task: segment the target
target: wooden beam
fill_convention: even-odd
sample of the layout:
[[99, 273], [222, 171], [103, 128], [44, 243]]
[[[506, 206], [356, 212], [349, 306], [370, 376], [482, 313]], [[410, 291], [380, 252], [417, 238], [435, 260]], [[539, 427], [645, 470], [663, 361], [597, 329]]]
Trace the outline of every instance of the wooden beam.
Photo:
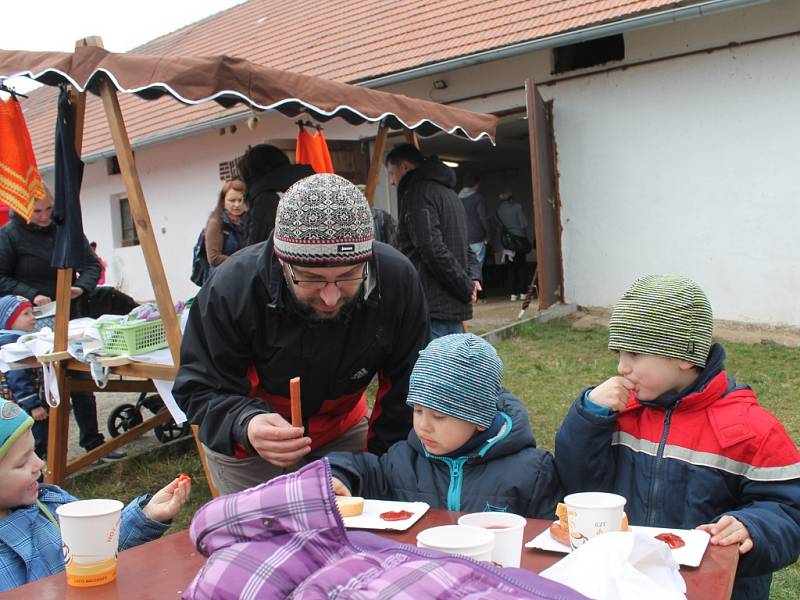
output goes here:
[[[113, 367], [113, 374], [127, 377], [131, 377], [147, 379], [156, 379], [169, 381], [174, 380], [177, 372], [177, 368], [170, 366], [145, 363], [129, 363], [131, 364]], [[88, 365], [73, 359], [64, 363], [68, 370], [89, 372], [90, 369]]]
[[151, 380], [109, 380], [104, 388], [99, 389], [91, 379], [73, 379], [70, 384], [72, 392], [151, 392], [157, 390]]
[[123, 180], [127, 191], [130, 208], [155, 294], [158, 308], [161, 315], [174, 365], [178, 367], [181, 341], [181, 333], [168, 283], [154, 234], [138, 173], [115, 89], [107, 78], [100, 83], [100, 94], [102, 98]]
[[[69, 387], [64, 366], [60, 362], [55, 365], [56, 380], [61, 401], [60, 406], [50, 408], [48, 419], [48, 464], [45, 476], [46, 482], [62, 482], [66, 474], [66, 460], [68, 443], [69, 417], [70, 408]], [[73, 269], [59, 269], [57, 273], [55, 329], [54, 334], [54, 354], [59, 355], [67, 350], [68, 342], [68, 331], [70, 316], [71, 291], [73, 276]], [[78, 92], [70, 86], [69, 91], [74, 120], [74, 144], [77, 155], [81, 157], [85, 114], [86, 93]], [[82, 39], [76, 42], [76, 47], [86, 46]]]
[[77, 459], [72, 461], [66, 465], [66, 474], [69, 475], [83, 468], [92, 464], [114, 450], [139, 437], [150, 430], [172, 418], [168, 410], [164, 410], [146, 420], [117, 437], [112, 438], [96, 448]]
[[419, 140], [417, 134], [412, 130], [408, 129], [404, 129], [403, 133], [405, 138], [406, 142], [413, 145], [418, 149], [420, 148]]
[[205, 451], [199, 436], [199, 426], [193, 423], [191, 426], [192, 433], [195, 440], [198, 452], [201, 462], [208, 484], [212, 498], [219, 496], [219, 492], [208, 469]]
[[369, 205], [373, 206], [374, 196], [380, 171], [383, 165], [383, 156], [389, 129], [382, 123], [379, 127], [375, 141], [368, 174], [366, 189], [366, 195]]

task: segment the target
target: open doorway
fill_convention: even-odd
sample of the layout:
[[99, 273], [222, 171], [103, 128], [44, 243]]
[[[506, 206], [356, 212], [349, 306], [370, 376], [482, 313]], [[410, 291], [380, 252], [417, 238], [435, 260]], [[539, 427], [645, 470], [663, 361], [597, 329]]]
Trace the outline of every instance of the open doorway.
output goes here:
[[512, 294], [519, 300], [519, 280], [524, 281], [523, 288], [527, 287], [533, 276], [536, 263], [536, 249], [526, 253], [524, 263], [514, 265], [512, 259], [502, 245], [499, 209], [508, 192], [512, 195], [511, 202], [518, 203], [525, 220], [525, 233], [528, 240], [534, 240], [535, 236], [530, 139], [526, 107], [504, 111], [498, 125], [495, 147], [487, 141], [471, 142], [450, 136], [440, 135], [421, 139], [421, 149], [425, 155], [435, 154], [455, 168], [457, 175], [457, 190], [461, 189], [470, 175], [477, 176], [479, 180], [479, 192], [485, 197], [490, 228], [486, 258], [483, 271], [485, 297], [511, 299]]

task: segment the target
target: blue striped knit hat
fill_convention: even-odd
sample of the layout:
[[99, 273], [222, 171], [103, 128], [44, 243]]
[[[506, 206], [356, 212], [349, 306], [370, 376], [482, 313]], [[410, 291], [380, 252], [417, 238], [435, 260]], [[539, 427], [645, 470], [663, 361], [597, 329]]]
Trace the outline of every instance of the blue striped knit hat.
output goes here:
[[7, 400], [0, 399], [0, 459], [1, 461], [19, 437], [32, 427], [34, 422], [32, 418], [15, 403]]
[[317, 174], [302, 179], [291, 186], [282, 197], [278, 205], [273, 239], [275, 255], [288, 263], [324, 267], [349, 265], [364, 262], [372, 255], [373, 234], [373, 221], [368, 202], [359, 189], [349, 181], [335, 174]]
[[412, 405], [421, 405], [436, 411], [485, 428], [491, 427], [497, 412], [497, 397], [500, 391], [503, 364], [495, 349], [488, 342], [473, 334], [452, 334], [435, 339], [421, 352], [411, 374], [407, 404]]
[[662, 356], [687, 361], [699, 367], [705, 367], [712, 343], [713, 319], [711, 306], [703, 290], [692, 279], [675, 275], [649, 275], [640, 278], [628, 289], [613, 309], [609, 324], [609, 349]]

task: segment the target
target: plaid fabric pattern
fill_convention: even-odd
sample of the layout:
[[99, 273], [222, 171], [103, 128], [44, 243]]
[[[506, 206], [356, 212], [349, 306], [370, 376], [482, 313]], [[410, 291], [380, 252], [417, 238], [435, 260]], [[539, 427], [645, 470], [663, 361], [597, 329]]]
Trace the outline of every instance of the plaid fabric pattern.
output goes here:
[[292, 185], [282, 197], [277, 209], [274, 237], [274, 252], [280, 258], [290, 263], [323, 266], [347, 265], [366, 261], [372, 254], [373, 224], [370, 208], [364, 195], [348, 180], [333, 174], [317, 174], [305, 178]]
[[712, 343], [713, 319], [711, 306], [703, 290], [692, 280], [682, 276], [672, 275], [649, 275], [640, 278], [629, 288], [614, 308], [609, 323], [609, 350], [648, 354], [684, 360], [700, 367], [705, 367]]
[[411, 405], [422, 405], [439, 412], [488, 429], [493, 423], [497, 410], [497, 399], [500, 389], [503, 365], [496, 351], [488, 342], [473, 334], [452, 334], [435, 339], [421, 352], [412, 372], [407, 403]]
[[334, 503], [327, 460], [314, 462], [298, 471], [245, 491], [212, 500], [197, 512], [190, 528], [190, 534], [197, 547], [209, 560], [183, 595], [184, 599], [207, 598], [291, 598], [304, 599], [343, 598], [386, 598], [416, 600], [421, 598], [505, 600], [531, 598], [572, 600], [583, 596], [559, 584], [520, 570], [503, 570], [468, 559], [400, 544], [368, 533], [354, 533], [349, 538]]

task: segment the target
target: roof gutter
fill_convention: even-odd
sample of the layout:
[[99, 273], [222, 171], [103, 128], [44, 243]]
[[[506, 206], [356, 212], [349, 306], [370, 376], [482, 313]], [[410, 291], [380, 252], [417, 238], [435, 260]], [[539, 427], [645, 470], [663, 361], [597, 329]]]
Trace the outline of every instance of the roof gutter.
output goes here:
[[503, 59], [539, 50], [586, 41], [637, 29], [667, 24], [729, 10], [739, 9], [766, 3], [771, 0], [707, 0], [696, 4], [630, 18], [559, 34], [443, 61], [371, 79], [362, 80], [354, 83], [369, 88], [379, 88], [466, 67]]

